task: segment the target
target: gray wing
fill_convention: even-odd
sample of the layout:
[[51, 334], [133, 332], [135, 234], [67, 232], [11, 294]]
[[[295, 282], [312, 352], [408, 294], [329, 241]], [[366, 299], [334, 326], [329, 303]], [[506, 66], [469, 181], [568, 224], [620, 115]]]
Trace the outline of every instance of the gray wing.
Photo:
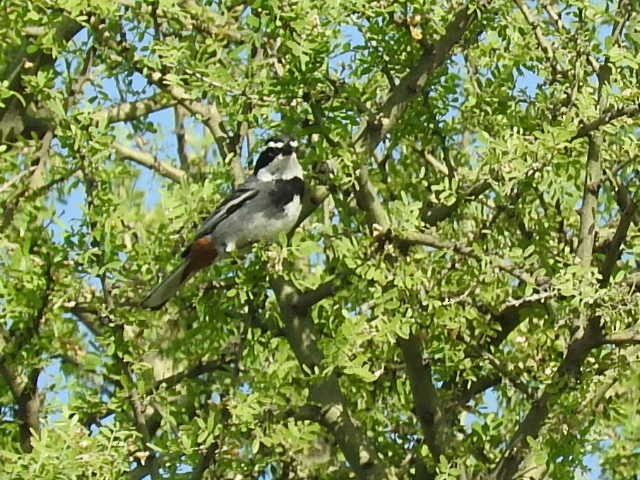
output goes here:
[[209, 234], [216, 228], [218, 224], [259, 194], [257, 180], [252, 177], [238, 188], [228, 197], [218, 207], [204, 222], [197, 231], [195, 235], [196, 239]]

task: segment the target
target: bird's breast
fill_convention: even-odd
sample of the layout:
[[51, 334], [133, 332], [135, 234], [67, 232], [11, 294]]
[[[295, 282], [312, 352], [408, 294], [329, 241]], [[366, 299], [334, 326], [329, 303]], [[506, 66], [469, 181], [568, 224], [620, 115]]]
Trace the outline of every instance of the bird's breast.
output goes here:
[[288, 179], [280, 179], [273, 181], [273, 188], [269, 191], [269, 195], [271, 203], [275, 208], [284, 210], [297, 197], [301, 197], [304, 192], [304, 181], [299, 177], [295, 177]]

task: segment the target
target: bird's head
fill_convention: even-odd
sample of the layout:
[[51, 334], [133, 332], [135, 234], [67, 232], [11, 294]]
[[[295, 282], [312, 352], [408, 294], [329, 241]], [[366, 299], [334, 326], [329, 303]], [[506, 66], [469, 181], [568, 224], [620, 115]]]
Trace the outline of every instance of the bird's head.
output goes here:
[[266, 181], [281, 179], [287, 180], [296, 177], [303, 178], [302, 169], [297, 159], [296, 153], [297, 141], [287, 136], [277, 136], [268, 139], [255, 164], [254, 170], [254, 174], [259, 180]]

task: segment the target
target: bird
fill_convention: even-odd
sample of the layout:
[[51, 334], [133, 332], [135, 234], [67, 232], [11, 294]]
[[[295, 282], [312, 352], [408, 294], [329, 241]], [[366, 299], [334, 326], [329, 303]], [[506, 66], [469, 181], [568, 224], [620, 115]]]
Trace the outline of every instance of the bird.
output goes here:
[[268, 139], [254, 166], [253, 174], [224, 200], [202, 224], [195, 233], [194, 239], [183, 252], [180, 264], [157, 285], [148, 294], [141, 303], [142, 308], [159, 309], [174, 296], [180, 287], [198, 271], [223, 258], [233, 252], [257, 241], [276, 239], [282, 233], [288, 233], [295, 225], [300, 214], [304, 188], [303, 171], [296, 154], [297, 141], [287, 136], [278, 136]]

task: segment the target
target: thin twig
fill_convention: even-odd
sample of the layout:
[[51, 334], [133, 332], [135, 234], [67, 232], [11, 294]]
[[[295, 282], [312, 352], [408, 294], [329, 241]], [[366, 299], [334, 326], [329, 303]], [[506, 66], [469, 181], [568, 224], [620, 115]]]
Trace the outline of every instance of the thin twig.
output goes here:
[[165, 177], [176, 182], [179, 182], [186, 178], [186, 174], [184, 171], [170, 165], [158, 159], [152, 154], [148, 152], [132, 148], [114, 141], [113, 145], [114, 149], [119, 156], [126, 159], [129, 159], [143, 166], [151, 169]]
[[162, 379], [156, 381], [154, 385], [149, 388], [147, 392], [149, 394], [161, 388], [172, 388], [185, 380], [197, 377], [201, 375], [225, 368], [230, 366], [235, 362], [234, 358], [221, 357], [223, 358], [206, 361], [199, 361], [194, 365], [184, 370]]
[[613, 237], [610, 242], [606, 253], [605, 258], [600, 267], [601, 281], [601, 285], [607, 285], [614, 267], [621, 254], [621, 247], [627, 236], [628, 230], [636, 213], [636, 208], [634, 203], [631, 200], [621, 215]]
[[177, 150], [181, 168], [185, 172], [189, 172], [190, 166], [188, 151], [188, 146], [186, 136], [185, 124], [186, 116], [186, 111], [182, 105], [176, 105], [174, 109], [175, 134], [176, 136]]
[[[416, 232], [408, 232], [398, 234], [394, 233], [392, 238], [398, 243], [408, 245], [422, 245], [444, 250], [448, 250], [466, 257], [474, 259], [478, 261], [483, 261], [486, 257], [480, 255], [474, 251], [472, 247], [459, 243], [454, 243], [441, 239], [434, 235], [426, 233]], [[549, 280], [545, 278], [535, 278], [525, 271], [518, 268], [510, 262], [501, 258], [496, 258], [491, 260], [497, 268], [519, 279], [528, 284], [535, 285], [540, 285], [545, 283]]]
[[584, 123], [577, 131], [570, 141], [573, 141], [586, 136], [604, 126], [620, 118], [629, 118], [634, 117], [640, 114], [640, 102], [639, 104], [607, 110], [594, 120]]
[[552, 46], [545, 37], [542, 31], [540, 24], [531, 12], [526, 4], [523, 0], [514, 0], [523, 15], [526, 21], [532, 29], [534, 33], [537, 42], [548, 61], [551, 67], [552, 72], [556, 75], [558, 68], [558, 62], [554, 50]]

